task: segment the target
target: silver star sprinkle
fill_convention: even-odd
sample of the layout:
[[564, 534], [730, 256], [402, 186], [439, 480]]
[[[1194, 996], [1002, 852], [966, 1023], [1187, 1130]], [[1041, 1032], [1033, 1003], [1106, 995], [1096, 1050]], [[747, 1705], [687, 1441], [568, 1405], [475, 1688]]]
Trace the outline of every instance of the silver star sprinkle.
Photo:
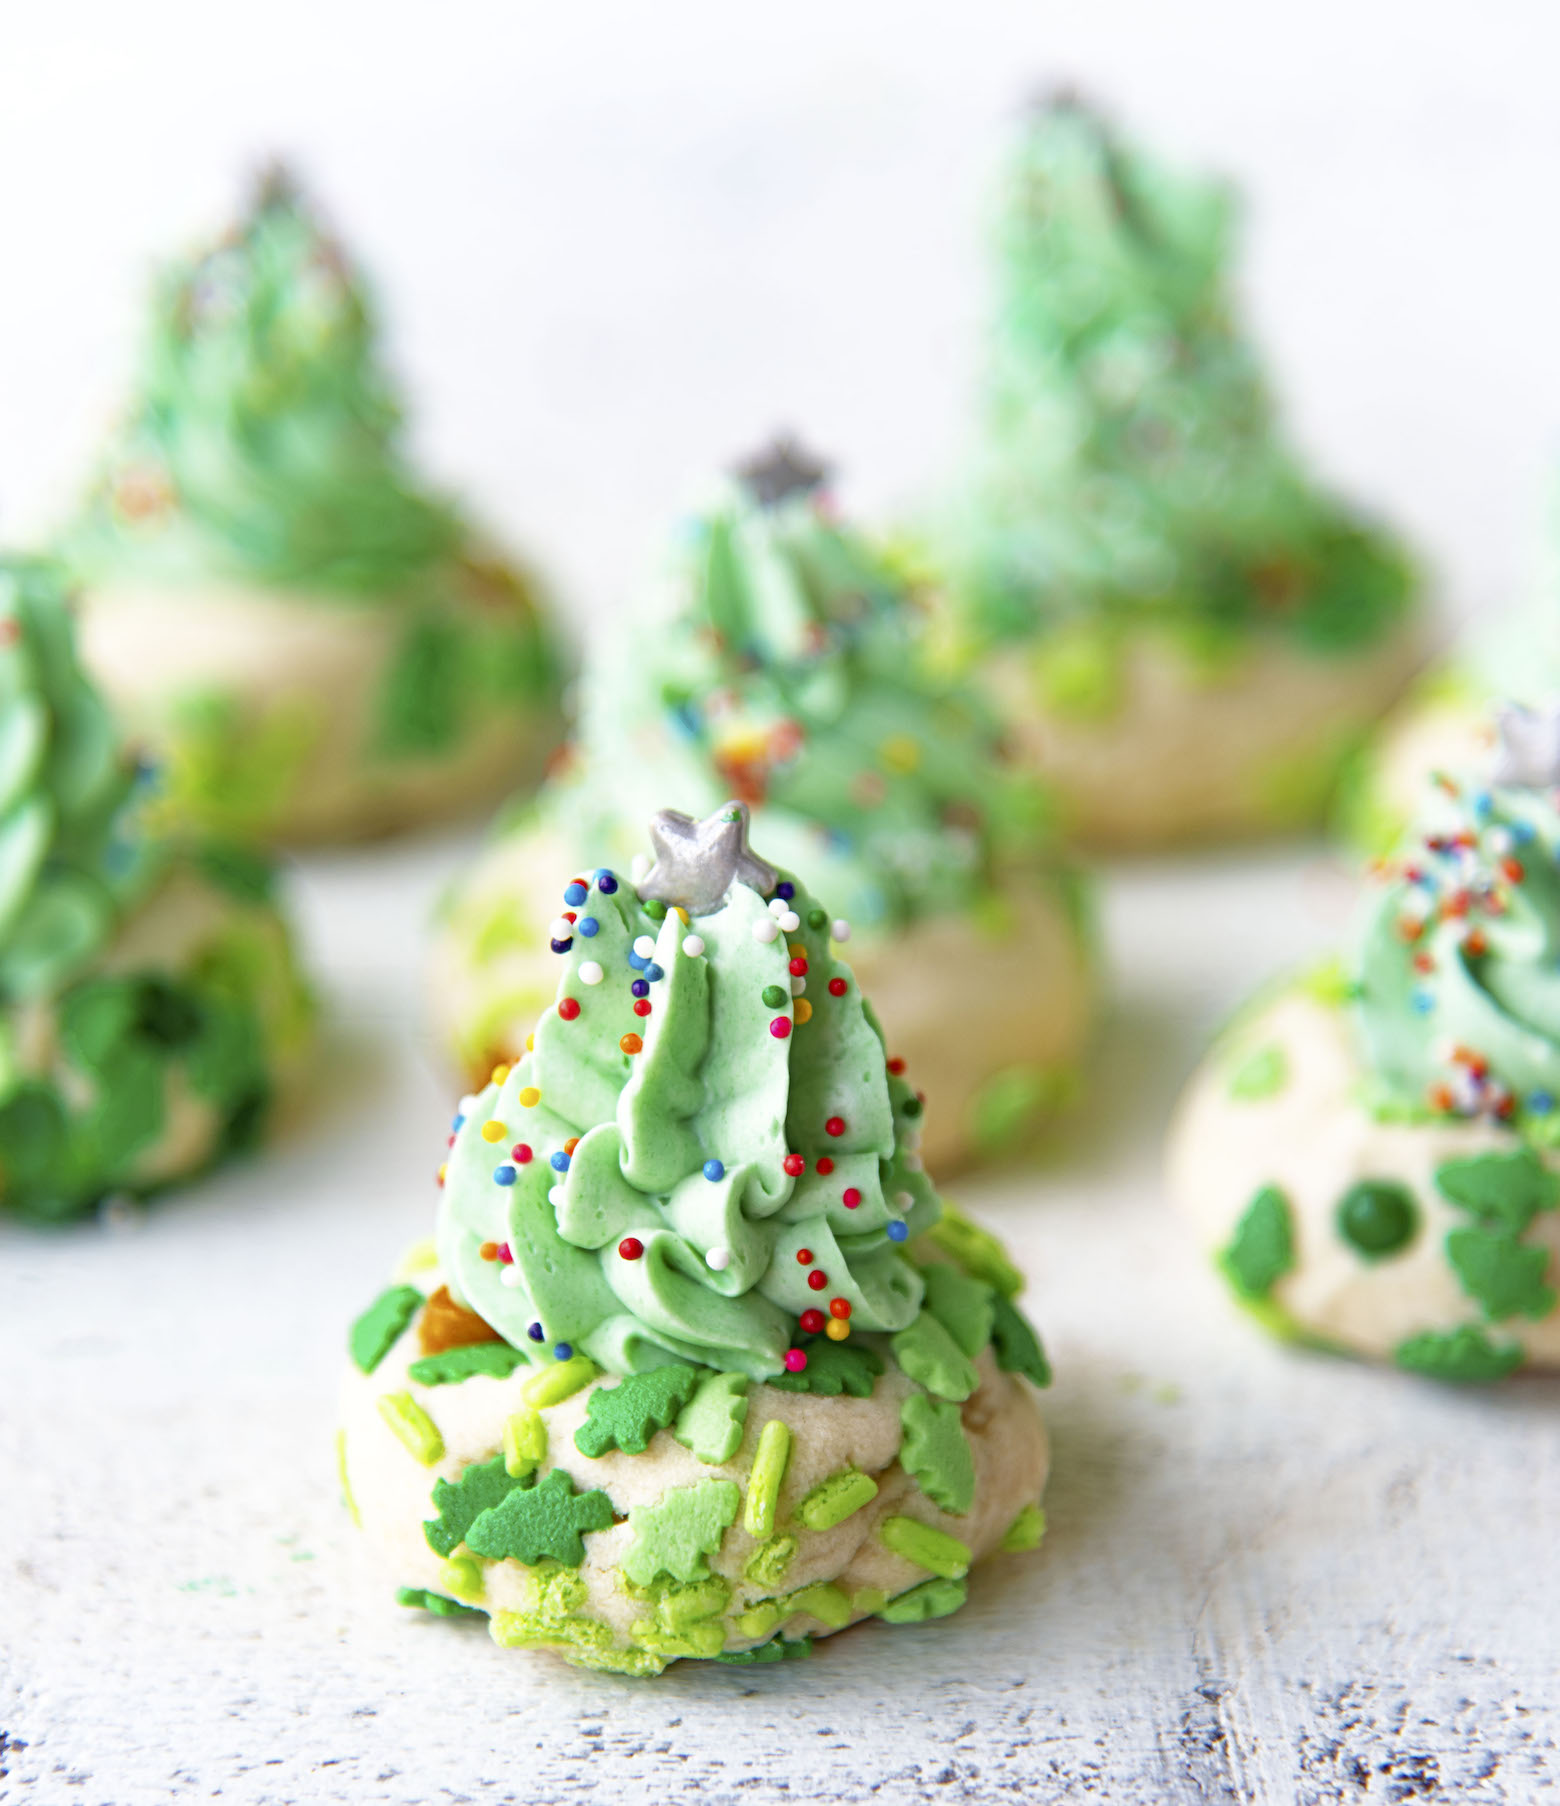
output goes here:
[[1499, 742], [1491, 775], [1494, 784], [1512, 787], [1546, 789], [1560, 787], [1560, 699], [1533, 709], [1508, 701], [1497, 706], [1496, 717]]
[[732, 885], [742, 883], [764, 895], [773, 890], [778, 880], [777, 870], [751, 852], [748, 844], [749, 812], [744, 804], [730, 800], [701, 822], [674, 810], [659, 810], [648, 830], [656, 855], [655, 863], [636, 888], [642, 901], [656, 899], [696, 915], [708, 915], [720, 910]]

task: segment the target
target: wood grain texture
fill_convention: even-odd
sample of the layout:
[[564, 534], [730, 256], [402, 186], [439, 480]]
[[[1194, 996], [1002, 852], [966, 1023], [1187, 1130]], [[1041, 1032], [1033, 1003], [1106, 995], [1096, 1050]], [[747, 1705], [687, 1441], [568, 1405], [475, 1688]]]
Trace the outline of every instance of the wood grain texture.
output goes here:
[[450, 849], [312, 862], [302, 898], [344, 1025], [327, 1110], [273, 1159], [159, 1207], [131, 1229], [0, 1235], [0, 1801], [145, 1806], [170, 1800], [281, 1802], [941, 1802], [1489, 1802], [1533, 1799], [1557, 1778], [1555, 1475], [1560, 1383], [1524, 1378], [1493, 1394], [1450, 1392], [1389, 1372], [1277, 1349], [1237, 1318], [1159, 1199], [1156, 1142], [1175, 1090], [1211, 1024], [1273, 966], [1330, 938], [1347, 892], [1326, 868], [1295, 855], [1118, 875], [1105, 913], [1119, 993], [1093, 1096], [1046, 1167], [960, 1187], [961, 1199], [1011, 1240], [1059, 1371], [1045, 1409], [1056, 1441], [1048, 1539], [1039, 1558], [1004, 1561], [977, 1576], [967, 1610], [941, 1626], [864, 1628], [820, 1647], [813, 1661], [754, 1671], [685, 1665], [647, 1685], [494, 1648], [479, 1627], [428, 1620], [398, 1608], [337, 1504], [330, 1431], [344, 1328], [405, 1240], [425, 1230], [448, 1096], [416, 1028], [416, 927]]

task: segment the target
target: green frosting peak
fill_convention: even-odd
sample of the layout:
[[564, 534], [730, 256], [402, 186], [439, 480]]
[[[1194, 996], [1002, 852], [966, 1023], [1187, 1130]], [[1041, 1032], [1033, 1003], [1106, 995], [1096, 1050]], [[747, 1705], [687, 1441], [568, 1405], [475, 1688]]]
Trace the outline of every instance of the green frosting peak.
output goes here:
[[977, 642], [1077, 624], [1115, 628], [1157, 623], [1205, 633], [1270, 624], [1315, 649], [1352, 648], [1376, 638], [1409, 602], [1414, 578], [1401, 550], [1307, 480], [1278, 428], [1257, 355], [1237, 324], [1231, 272], [1236, 207], [1226, 186], [1181, 175], [1151, 159], [1074, 100], [1037, 107], [1021, 134], [1000, 192], [996, 244], [996, 300], [976, 467], [949, 536], [970, 634]]
[[[611, 1374], [634, 1375], [678, 1363], [769, 1378], [785, 1373], [788, 1350], [838, 1346], [818, 1335], [826, 1323], [848, 1321], [850, 1338], [888, 1338], [917, 1320], [924, 1284], [901, 1250], [908, 1238], [935, 1223], [940, 1206], [915, 1154], [916, 1096], [887, 1069], [881, 1032], [849, 969], [831, 954], [827, 916], [797, 882], [781, 872], [771, 899], [737, 881], [711, 913], [651, 912], [624, 878], [603, 869], [567, 885], [557, 1001], [541, 1018], [524, 1058], [461, 1107], [439, 1225], [440, 1262], [464, 1299], [515, 1347], [540, 1364], [584, 1354]], [[612, 1419], [635, 1425], [631, 1441], [672, 1420], [694, 1386], [691, 1373], [660, 1399], [633, 1398]]]
[[893, 927], [928, 914], [969, 907], [1004, 857], [1033, 850], [1048, 837], [1049, 813], [1043, 793], [1005, 765], [998, 726], [973, 695], [928, 672], [916, 584], [837, 514], [812, 465], [788, 448], [743, 467], [742, 479], [720, 484], [676, 532], [650, 594], [628, 628], [604, 645], [587, 682], [574, 769], [551, 791], [547, 807], [578, 846], [609, 850], [624, 863], [639, 848], [643, 822], [667, 799], [700, 814], [732, 796], [752, 807], [758, 841], [780, 864], [807, 871], [834, 906], [862, 927]]
[[1560, 1105], [1560, 814], [1555, 785], [1507, 784], [1443, 777], [1432, 782], [1422, 819], [1392, 860], [1381, 865], [1357, 953], [1356, 1005], [1370, 1066], [1389, 1100], [1436, 1112], [1509, 1121], [1551, 1142]]
[[138, 394], [66, 550], [82, 573], [181, 581], [223, 575], [367, 597], [397, 590], [459, 550], [464, 528], [447, 505], [420, 492], [401, 459], [399, 404], [378, 356], [374, 318], [360, 279], [289, 179], [274, 171], [261, 182], [249, 212], [217, 242], [164, 273], [157, 287], [143, 347]]
[[66, 595], [57, 570], [43, 561], [0, 558], [0, 1004], [39, 995], [71, 976], [98, 950], [115, 924], [126, 890], [139, 878], [144, 856], [127, 833], [126, 808], [136, 779], [106, 708], [78, 663]]

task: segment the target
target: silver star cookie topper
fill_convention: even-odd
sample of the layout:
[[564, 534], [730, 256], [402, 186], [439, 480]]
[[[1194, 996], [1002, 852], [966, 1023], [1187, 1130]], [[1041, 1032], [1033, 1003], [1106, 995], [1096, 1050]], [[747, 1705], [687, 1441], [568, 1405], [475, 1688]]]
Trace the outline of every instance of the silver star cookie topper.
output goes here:
[[734, 473], [761, 507], [775, 507], [797, 494], [810, 494], [826, 482], [830, 474], [830, 466], [808, 453], [791, 435], [781, 434], [762, 452], [735, 467]]
[[1491, 775], [1494, 784], [1511, 787], [1548, 789], [1560, 787], [1560, 698], [1533, 709], [1513, 702], [1501, 702], [1496, 711], [1498, 743]]
[[708, 915], [720, 910], [731, 887], [740, 882], [765, 895], [778, 883], [778, 870], [753, 854], [748, 844], [749, 812], [741, 802], [728, 801], [701, 822], [675, 810], [660, 810], [650, 823], [649, 833], [657, 858], [636, 889], [641, 900], [655, 900], [686, 909], [690, 915]]

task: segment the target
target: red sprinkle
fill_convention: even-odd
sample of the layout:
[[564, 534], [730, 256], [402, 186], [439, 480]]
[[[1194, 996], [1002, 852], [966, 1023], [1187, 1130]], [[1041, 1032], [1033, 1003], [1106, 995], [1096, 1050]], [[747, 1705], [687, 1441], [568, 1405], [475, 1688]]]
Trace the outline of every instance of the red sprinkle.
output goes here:
[[1519, 884], [1525, 879], [1525, 869], [1519, 860], [1509, 857], [1502, 860], [1500, 864], [1501, 873], [1512, 883]]
[[837, 998], [845, 995], [848, 987], [844, 979], [836, 977], [830, 980], [827, 987], [829, 994]]
[[784, 1172], [793, 1177], [801, 1175], [805, 1170], [806, 1163], [803, 1156], [793, 1153], [787, 1155], [782, 1162]]
[[581, 1006], [579, 1001], [571, 997], [563, 997], [559, 1002], [557, 1007], [559, 1016], [566, 1021], [573, 1021], [581, 1014]]
[[789, 1372], [796, 1373], [806, 1370], [807, 1365], [807, 1356], [801, 1349], [789, 1349], [783, 1357], [784, 1368]]
[[637, 1237], [628, 1236], [619, 1242], [618, 1251], [621, 1258], [628, 1261], [640, 1260], [644, 1252], [643, 1244]]
[[828, 1175], [834, 1171], [834, 1163], [832, 1158], [828, 1156], [822, 1156], [816, 1163], [817, 1172], [822, 1175]]
[[529, 1145], [522, 1142], [514, 1145], [511, 1151], [512, 1158], [519, 1164], [523, 1165], [529, 1163], [533, 1157], [533, 1150]]
[[824, 1290], [828, 1283], [827, 1274], [821, 1269], [815, 1268], [808, 1274], [807, 1281], [809, 1288], [816, 1290]]
[[791, 976], [805, 976], [809, 969], [807, 959], [799, 957], [791, 960], [789, 964], [789, 972]]
[[785, 1039], [791, 1034], [791, 1020], [784, 1016], [773, 1018], [769, 1026], [771, 1035], [778, 1039]]
[[856, 1209], [862, 1201], [862, 1195], [859, 1189], [855, 1187], [847, 1187], [842, 1194], [842, 1201], [847, 1209]]
[[577, 913], [573, 910], [565, 910], [562, 918], [572, 923], [576, 922], [578, 918]]
[[803, 1331], [810, 1334], [817, 1334], [823, 1330], [826, 1320], [822, 1311], [812, 1308], [805, 1311], [800, 1315], [799, 1324]]
[[514, 1257], [511, 1247], [506, 1243], [500, 1245], [498, 1249], [498, 1259], [503, 1264], [513, 1264]]
[[906, 1063], [902, 1057], [892, 1057], [887, 1062], [887, 1071], [894, 1076], [902, 1075], [905, 1070]]
[[634, 1013], [641, 1017], [648, 1016], [652, 1010], [652, 1004], [648, 998], [642, 998], [636, 1000], [633, 1006]]
[[833, 1116], [826, 1120], [825, 1129], [828, 1134], [835, 1137], [841, 1136], [845, 1131], [846, 1125], [843, 1117]]
[[850, 1302], [842, 1297], [836, 1297], [830, 1300], [829, 1309], [831, 1316], [837, 1319], [846, 1320], [850, 1319], [852, 1308]]
[[814, 1258], [813, 1252], [807, 1248], [799, 1248], [796, 1254], [796, 1261], [803, 1266], [810, 1265]]

